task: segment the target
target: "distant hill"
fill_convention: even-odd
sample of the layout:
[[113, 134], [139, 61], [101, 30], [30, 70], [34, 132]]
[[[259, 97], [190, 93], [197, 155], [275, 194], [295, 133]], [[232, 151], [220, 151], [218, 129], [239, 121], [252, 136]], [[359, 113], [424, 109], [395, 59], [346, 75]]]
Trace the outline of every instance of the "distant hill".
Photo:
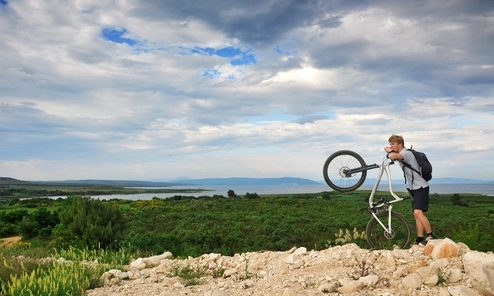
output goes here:
[[187, 179], [175, 180], [175, 182], [184, 185], [320, 185], [321, 183], [312, 180], [301, 178], [292, 177], [270, 178], [250, 178], [235, 177], [231, 178], [215, 178], [193, 179]]
[[0, 177], [0, 185], [12, 185], [23, 184], [27, 184], [30, 182], [24, 181], [23, 181], [8, 177]]
[[131, 187], [166, 187], [177, 186], [181, 184], [173, 182], [157, 182], [149, 181], [127, 180], [104, 180], [87, 179], [83, 180], [75, 180], [53, 181], [44, 181], [46, 182], [38, 181], [34, 183], [41, 184], [46, 184], [69, 185], [74, 185], [97, 186], [108, 186]]
[[[325, 181], [315, 181], [308, 179], [293, 177], [267, 178], [246, 178], [242, 177], [220, 178], [208, 178], [194, 179], [184, 178], [164, 181], [160, 180], [150, 181], [128, 180], [98, 180], [94, 179], [76, 180], [46, 181], [24, 181], [7, 177], [0, 177], [0, 185], [24, 185], [28, 184], [49, 185], [70, 185], [93, 186], [108, 186], [131, 187], [160, 187], [183, 186], [196, 186], [247, 185], [326, 185]], [[494, 181], [486, 181], [463, 178], [434, 178], [429, 182], [432, 184], [494, 184]], [[367, 178], [364, 184], [371, 185], [375, 183], [375, 178]], [[405, 179], [394, 179], [393, 184], [403, 183]], [[380, 183], [387, 184], [387, 180], [382, 180]]]

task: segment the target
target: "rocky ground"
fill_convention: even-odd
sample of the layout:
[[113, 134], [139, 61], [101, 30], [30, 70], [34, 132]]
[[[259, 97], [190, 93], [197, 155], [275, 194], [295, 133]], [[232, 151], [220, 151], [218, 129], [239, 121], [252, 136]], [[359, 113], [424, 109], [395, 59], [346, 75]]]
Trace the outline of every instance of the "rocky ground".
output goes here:
[[243, 295], [306, 296], [325, 295], [380, 295], [384, 296], [403, 295], [438, 295], [445, 296], [494, 295], [494, 254], [471, 251], [466, 245], [445, 239], [432, 241], [426, 246], [414, 246], [410, 249], [384, 250], [364, 250], [353, 244], [333, 247], [319, 251], [309, 251], [302, 247], [289, 250], [285, 252], [251, 252], [230, 257], [217, 254], [206, 254], [196, 258], [189, 258], [184, 260], [172, 259], [172, 254], [167, 252], [159, 256], [138, 259], [132, 262], [125, 271], [113, 270], [104, 273], [105, 283], [104, 287], [87, 291], [86, 296], [106, 295], [111, 296], [143, 295], [147, 296], [162, 295], [238, 296]]

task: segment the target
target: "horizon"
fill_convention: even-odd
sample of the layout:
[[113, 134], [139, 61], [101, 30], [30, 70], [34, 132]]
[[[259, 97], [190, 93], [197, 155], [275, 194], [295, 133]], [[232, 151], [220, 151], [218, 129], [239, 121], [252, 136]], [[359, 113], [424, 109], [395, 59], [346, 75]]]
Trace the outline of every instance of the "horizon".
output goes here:
[[434, 168], [434, 177], [470, 178], [477, 175], [486, 180], [494, 180], [494, 148], [490, 143], [494, 136], [494, 55], [492, 45], [494, 34], [494, 0], [416, 1], [243, 1], [205, 0], [189, 5], [188, 1], [135, 1], [131, 2], [79, 1], [58, 2], [25, 0], [0, 1], [0, 162], [0, 172], [26, 180], [97, 179], [144, 179], [186, 176], [193, 178], [224, 178], [238, 175], [263, 178], [292, 175], [314, 180], [322, 179], [322, 167], [328, 155], [343, 149], [356, 151], [369, 163], [379, 162], [385, 155], [383, 149], [392, 133], [403, 135], [406, 146], [426, 153]]
[[[0, 176], [0, 179], [4, 178], [18, 180], [16, 181], [37, 182], [51, 182], [90, 181], [120, 181], [139, 182], [162, 183], [166, 183], [182, 181], [207, 180], [215, 180], [238, 179], [261, 179], [266, 180], [271, 179], [275, 180], [284, 179], [297, 179], [310, 181], [318, 183], [318, 184], [327, 185], [323, 179], [319, 180], [299, 177], [291, 177], [287, 176], [281, 177], [240, 177], [242, 176], [215, 178], [217, 177], [197, 178], [180, 177], [173, 179], [97, 179], [93, 178], [79, 179], [70, 179], [48, 180], [27, 180], [10, 177], [4, 177]], [[454, 182], [462, 181], [474, 183], [480, 183], [485, 184], [490, 183], [494, 183], [494, 180], [489, 180], [466, 178], [444, 177], [440, 178], [434, 178], [428, 183], [437, 184], [451, 184], [449, 183], [436, 183], [447, 181]], [[376, 179], [367, 177], [363, 184], [374, 184]], [[393, 183], [403, 181], [403, 178], [390, 179]], [[388, 180], [382, 179], [380, 183], [387, 184]], [[458, 183], [461, 184], [471, 184], [469, 183]]]

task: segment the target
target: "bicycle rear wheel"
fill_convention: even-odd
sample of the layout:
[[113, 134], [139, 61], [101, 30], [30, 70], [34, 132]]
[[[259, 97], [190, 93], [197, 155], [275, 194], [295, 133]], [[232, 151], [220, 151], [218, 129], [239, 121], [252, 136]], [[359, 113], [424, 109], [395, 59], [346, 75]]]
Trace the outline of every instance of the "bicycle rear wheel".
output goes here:
[[325, 162], [323, 168], [323, 175], [326, 182], [332, 189], [343, 192], [351, 191], [357, 189], [362, 185], [366, 178], [367, 171], [364, 169], [361, 171], [351, 174], [346, 173], [352, 169], [366, 168], [366, 164], [361, 156], [355, 152], [348, 150], [340, 150], [329, 156]]
[[[402, 214], [391, 211], [391, 233], [388, 233], [377, 221], [373, 216], [368, 223], [366, 229], [366, 235], [369, 245], [374, 249], [387, 249], [391, 250], [396, 247], [403, 248], [409, 247], [412, 232], [411, 227], [407, 219]], [[388, 228], [388, 211], [381, 211], [376, 214], [383, 224]]]

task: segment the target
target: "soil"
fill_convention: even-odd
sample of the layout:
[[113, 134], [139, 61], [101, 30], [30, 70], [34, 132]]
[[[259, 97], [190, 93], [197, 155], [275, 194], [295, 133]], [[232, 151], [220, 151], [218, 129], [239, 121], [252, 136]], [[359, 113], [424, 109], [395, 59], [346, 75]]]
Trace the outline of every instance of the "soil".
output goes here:
[[0, 247], [9, 247], [13, 246], [18, 243], [21, 239], [21, 237], [19, 236], [12, 236], [14, 237], [1, 238], [0, 241]]

